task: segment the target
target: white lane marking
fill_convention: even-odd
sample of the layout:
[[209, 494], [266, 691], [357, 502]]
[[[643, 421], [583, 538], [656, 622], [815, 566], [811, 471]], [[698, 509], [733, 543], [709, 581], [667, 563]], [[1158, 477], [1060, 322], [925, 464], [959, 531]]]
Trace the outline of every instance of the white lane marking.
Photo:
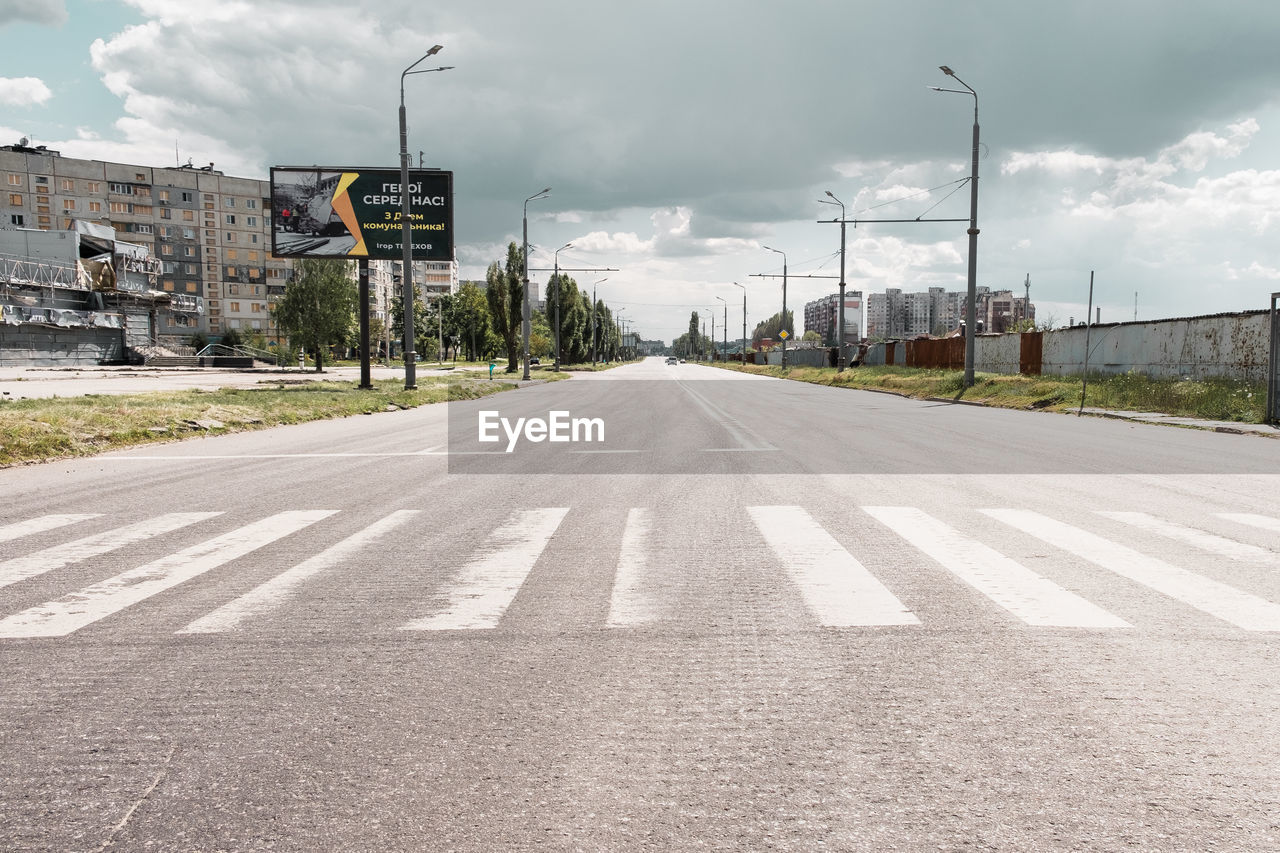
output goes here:
[[223, 514], [219, 512], [197, 512], [165, 514], [116, 529], [92, 535], [15, 558], [0, 563], [0, 588], [112, 551], [130, 544], [148, 539]]
[[315, 453], [247, 454], [201, 454], [179, 455], [138, 455], [134, 456], [114, 455], [95, 456], [93, 460], [123, 461], [226, 460], [341, 458], [362, 458], [407, 457], [435, 455], [444, 455], [434, 450], [425, 451], [395, 452], [349, 452]]
[[654, 620], [655, 612], [653, 600], [641, 590], [641, 580], [647, 565], [645, 542], [651, 531], [650, 511], [646, 508], [631, 508], [626, 519], [612, 593], [607, 625], [613, 627], [641, 624]]
[[306, 527], [335, 513], [332, 509], [319, 511], [286, 511], [198, 544], [67, 595], [0, 620], [0, 638], [60, 637], [64, 636]]
[[1052, 627], [1111, 628], [1131, 627], [1128, 623], [989, 547], [968, 537], [919, 509], [908, 507], [863, 506], [863, 510], [891, 529], [964, 582], [1028, 625]]
[[361, 552], [376, 540], [417, 516], [419, 510], [401, 510], [395, 512], [301, 563], [267, 581], [245, 594], [187, 625], [176, 633], [217, 633], [235, 630], [247, 619], [276, 610], [295, 597], [297, 589], [311, 577]]
[[0, 542], [7, 541], [43, 532], [82, 521], [89, 520], [99, 517], [97, 512], [87, 514], [59, 514], [43, 516], [20, 522], [16, 522], [0, 527]]
[[1257, 561], [1275, 561], [1280, 555], [1266, 549], [1233, 540], [1190, 527], [1163, 520], [1142, 512], [1099, 511], [1096, 514], [1181, 542], [1211, 553], [1238, 560]]
[[400, 630], [450, 630], [494, 628], [510, 605], [567, 512], [567, 507], [517, 511], [508, 523], [493, 532], [483, 547], [480, 555], [470, 561], [459, 574], [457, 585], [449, 591], [447, 604], [441, 612], [404, 624]]
[[1273, 532], [1280, 533], [1280, 519], [1257, 514], [1245, 513], [1218, 513], [1216, 517]]
[[746, 509], [800, 591], [808, 607], [823, 626], [836, 627], [880, 625], [918, 625], [919, 619], [800, 506], [754, 506]]
[[1280, 606], [1259, 597], [1170, 564], [1078, 528], [1028, 510], [1006, 509], [986, 509], [983, 513], [1108, 570], [1246, 630], [1255, 631], [1280, 631]]

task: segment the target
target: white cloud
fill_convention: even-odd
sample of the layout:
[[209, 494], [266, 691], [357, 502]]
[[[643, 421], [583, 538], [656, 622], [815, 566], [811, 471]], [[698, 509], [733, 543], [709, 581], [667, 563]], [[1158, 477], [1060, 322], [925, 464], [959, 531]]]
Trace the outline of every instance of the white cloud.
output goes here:
[[31, 106], [46, 103], [52, 96], [52, 92], [41, 79], [33, 77], [23, 77], [21, 78], [0, 78], [0, 103], [7, 106], [22, 107]]

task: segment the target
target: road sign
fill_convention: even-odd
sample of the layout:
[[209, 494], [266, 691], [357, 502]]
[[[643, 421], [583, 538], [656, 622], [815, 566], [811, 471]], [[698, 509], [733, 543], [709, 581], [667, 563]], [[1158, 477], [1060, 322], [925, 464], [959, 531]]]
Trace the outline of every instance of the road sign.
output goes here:
[[779, 337], [785, 341], [790, 336], [788, 332], [784, 329], [779, 332]]

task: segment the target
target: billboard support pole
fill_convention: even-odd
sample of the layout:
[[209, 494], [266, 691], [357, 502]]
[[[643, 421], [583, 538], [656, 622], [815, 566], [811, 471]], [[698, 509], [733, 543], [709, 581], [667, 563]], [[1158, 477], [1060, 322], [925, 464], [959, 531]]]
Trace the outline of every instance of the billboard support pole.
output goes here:
[[370, 309], [369, 262], [367, 258], [359, 258], [358, 263], [359, 305], [359, 324], [361, 363], [361, 379], [358, 388], [363, 389], [372, 389], [370, 353]]

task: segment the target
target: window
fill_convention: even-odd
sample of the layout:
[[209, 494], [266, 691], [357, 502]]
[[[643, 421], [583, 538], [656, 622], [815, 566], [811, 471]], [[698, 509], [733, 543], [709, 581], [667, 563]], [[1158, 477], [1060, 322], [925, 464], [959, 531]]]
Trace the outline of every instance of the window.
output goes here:
[[137, 205], [135, 208], [135, 212], [141, 215], [152, 215], [153, 211], [153, 207], [150, 205]]
[[37, 217], [37, 221], [39, 225], [48, 226], [50, 223], [50, 217], [46, 215], [42, 215]]
[[46, 186], [37, 185], [36, 190], [38, 194], [48, 194], [48, 187]]
[[[236, 301], [232, 301], [229, 305], [229, 310], [233, 312], [240, 312], [240, 304]], [[406, 322], [406, 327], [408, 325]]]
[[90, 201], [88, 204], [88, 208], [90, 212], [101, 212], [102, 208], [101, 202], [95, 201]]
[[61, 190], [65, 192], [74, 192], [74, 179], [62, 179], [60, 183]]
[[47, 205], [47, 199], [40, 199], [37, 201], [42, 202], [37, 204], [37, 212], [46, 214], [50, 213], [50, 209]]
[[163, 244], [161, 247], [161, 253], [166, 256], [173, 256], [173, 246], [169, 244]]
[[182, 237], [185, 239], [194, 239], [196, 235], [194, 229], [190, 228], [184, 227], [182, 231]]
[[48, 176], [41, 176], [37, 175], [34, 179], [37, 185], [47, 185], [49, 180]]
[[24, 225], [24, 216], [21, 214], [11, 214], [10, 217], [11, 224], [20, 227]]
[[236, 205], [234, 197], [224, 197], [224, 206], [227, 208], [234, 208]]
[[[230, 295], [239, 295], [239, 287], [235, 284], [228, 284], [228, 291]], [[234, 276], [234, 268], [228, 267], [227, 275], [230, 277]]]
[[233, 260], [238, 259], [238, 253], [236, 249], [227, 249], [226, 252], [226, 258], [229, 260]]
[[8, 185], [12, 186], [22, 186], [22, 175], [10, 173], [7, 176]]
[[136, 233], [151, 234], [154, 232], [154, 227], [150, 224], [138, 224], [135, 230]]
[[163, 290], [172, 292], [174, 289], [174, 282], [171, 280], [165, 280], [163, 283]]
[[63, 199], [63, 210], [67, 211], [76, 210], [76, 199]]
[[129, 195], [134, 195], [134, 189], [133, 185], [129, 184], [111, 182], [109, 185], [109, 191], [113, 193]]
[[245, 202], [245, 207], [249, 209], [257, 209], [257, 199], [247, 199]]
[[110, 213], [133, 213], [133, 206], [134, 205], [122, 202], [110, 202]]
[[236, 225], [236, 216], [233, 214], [225, 214], [225, 224], [230, 225]]
[[146, 178], [145, 174], [141, 173], [135, 173], [135, 179], [139, 182], [145, 182]]
[[256, 245], [259, 241], [259, 235], [255, 234], [250, 234], [250, 242]]
[[234, 232], [226, 232], [225, 237], [225, 242], [231, 243], [235, 242], [236, 238]]
[[203, 200], [207, 202], [212, 202], [214, 198], [212, 194], [207, 194], [207, 193], [203, 195]]
[[262, 309], [260, 303], [251, 303], [251, 313], [260, 313]]
[[183, 247], [183, 253], [184, 257], [194, 257], [196, 253], [195, 246], [187, 245]]
[[161, 219], [172, 219], [172, 213], [171, 209], [166, 207], [161, 209], [160, 213]]
[[69, 218], [64, 218], [63, 223], [63, 230], [71, 230], [73, 220]]
[[101, 191], [100, 186], [101, 188], [100, 182], [87, 182], [87, 191], [91, 193], [97, 193]]
[[15, 206], [23, 206], [23, 196], [19, 193], [9, 193], [9, 204]]
[[185, 286], [188, 293], [193, 293], [197, 292], [197, 284], [194, 282], [187, 282]]
[[189, 209], [183, 210], [183, 217], [184, 221], [194, 221], [194, 211]]
[[248, 261], [255, 262], [259, 260], [259, 252], [251, 250], [248, 253]]
[[248, 216], [246, 219], [246, 225], [252, 227], [257, 226], [257, 216]]
[[159, 191], [159, 200], [163, 202], [169, 201], [170, 197], [169, 190], [163, 189]]
[[185, 191], [181, 192], [181, 201], [186, 202], [193, 202], [193, 193]]

